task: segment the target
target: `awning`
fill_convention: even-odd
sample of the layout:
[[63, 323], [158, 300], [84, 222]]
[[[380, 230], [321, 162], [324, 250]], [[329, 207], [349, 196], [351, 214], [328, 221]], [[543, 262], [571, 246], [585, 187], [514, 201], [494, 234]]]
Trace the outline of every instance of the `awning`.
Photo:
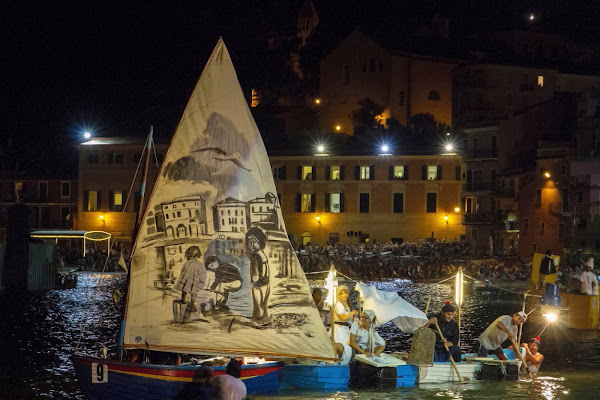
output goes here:
[[108, 250], [111, 248], [111, 234], [103, 231], [87, 231], [81, 230], [77, 231], [73, 230], [41, 230], [39, 231], [33, 231], [29, 234], [32, 238], [45, 239], [52, 239], [56, 240], [61, 239], [83, 239], [83, 254], [85, 257], [86, 251], [86, 241], [91, 241], [95, 242], [102, 241], [107, 241]]
[[78, 238], [83, 239], [94, 241], [99, 241], [108, 240], [111, 238], [111, 234], [107, 232], [102, 231], [66, 230], [40, 230], [38, 231], [32, 231], [30, 235], [35, 238], [60, 239]]

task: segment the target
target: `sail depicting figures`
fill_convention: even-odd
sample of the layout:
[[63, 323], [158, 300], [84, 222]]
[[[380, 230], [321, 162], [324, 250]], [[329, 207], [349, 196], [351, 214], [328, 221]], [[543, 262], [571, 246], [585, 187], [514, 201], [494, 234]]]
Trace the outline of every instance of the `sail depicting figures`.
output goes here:
[[287, 236], [266, 150], [242, 92], [227, 49], [221, 39], [213, 52], [194, 90], [166, 154], [161, 172], [149, 199], [136, 241], [132, 260], [123, 348], [144, 348], [185, 353], [216, 355], [255, 355], [277, 357], [333, 358], [332, 346], [309, 293], [307, 281]]

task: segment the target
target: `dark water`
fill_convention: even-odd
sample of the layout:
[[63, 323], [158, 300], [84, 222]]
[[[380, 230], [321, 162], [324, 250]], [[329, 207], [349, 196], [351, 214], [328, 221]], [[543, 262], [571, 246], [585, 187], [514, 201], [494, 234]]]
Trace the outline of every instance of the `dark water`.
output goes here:
[[[77, 288], [25, 294], [16, 297], [0, 296], [0, 399], [75, 399], [84, 398], [77, 384], [69, 357], [80, 340], [79, 349], [85, 352], [100, 355], [103, 347], [107, 346], [109, 354], [114, 354], [120, 320], [120, 314], [113, 304], [112, 293], [115, 288], [124, 289], [124, 276], [110, 276], [99, 281], [99, 275], [81, 275]], [[600, 399], [600, 331], [569, 330], [557, 323], [543, 333], [541, 351], [545, 357], [540, 376], [536, 381], [502, 382], [478, 382], [462, 384], [449, 384], [383, 391], [340, 392], [336, 393], [303, 392], [283, 393], [276, 398], [287, 399], [377, 399], [400, 398], [431, 399], [494, 399], [498, 398], [557, 399]], [[462, 322], [462, 341], [464, 350], [471, 351], [476, 339], [483, 329], [499, 315], [514, 312], [522, 307], [522, 297], [506, 291], [476, 291], [464, 300]], [[452, 300], [453, 292], [449, 285], [415, 284], [405, 281], [380, 283], [387, 290], [397, 289], [404, 298], [424, 310], [427, 298], [431, 298], [430, 311], [437, 311], [446, 300]], [[379, 329], [391, 350], [407, 351], [409, 347], [408, 337], [388, 324]], [[525, 323], [524, 338], [539, 335], [542, 327]]]

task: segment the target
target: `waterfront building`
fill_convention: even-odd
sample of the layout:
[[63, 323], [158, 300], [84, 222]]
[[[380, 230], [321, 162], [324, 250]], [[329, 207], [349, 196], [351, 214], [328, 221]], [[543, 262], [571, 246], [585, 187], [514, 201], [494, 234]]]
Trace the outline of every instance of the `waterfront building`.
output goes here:
[[[85, 142], [78, 146], [79, 158], [79, 173], [77, 229], [84, 230], [102, 230], [110, 233], [120, 241], [130, 241], [135, 227], [135, 222], [140, 206], [141, 195], [140, 193], [143, 170], [140, 160], [145, 149], [145, 138], [118, 138], [98, 137]], [[159, 167], [168, 145], [157, 138], [155, 142], [155, 153], [152, 153], [145, 195], [147, 199], [154, 185]], [[158, 213], [162, 210], [153, 210]]]
[[347, 243], [401, 241], [414, 241], [431, 237], [443, 240], [460, 239], [464, 234], [461, 216], [460, 196], [464, 169], [461, 156], [453, 153], [433, 155], [344, 155], [322, 154], [283, 156], [272, 155], [270, 159], [287, 231], [303, 244], [333, 242]]
[[[531, 247], [527, 239], [525, 247], [517, 244], [523, 237], [515, 203], [516, 196], [523, 198], [518, 190], [523, 178], [535, 172], [536, 151], [540, 148], [540, 140], [565, 135], [567, 129], [574, 129], [573, 121], [578, 117], [577, 101], [585, 92], [593, 87], [600, 87], [600, 76], [565, 74], [555, 69], [501, 65], [480, 63], [460, 66], [454, 73], [455, 103], [454, 121], [465, 134], [464, 160], [466, 165], [466, 183], [464, 189], [466, 238], [476, 249], [488, 251], [492, 247], [494, 252], [503, 253], [515, 252], [518, 246], [522, 255], [531, 256], [523, 249]], [[553, 247], [565, 247], [557, 242]]]
[[523, 256], [529, 256], [535, 252], [543, 252], [551, 248], [555, 254], [562, 254], [564, 248], [600, 250], [600, 101], [590, 96], [590, 92], [586, 92], [580, 98], [578, 105], [578, 118], [574, 130], [574, 134], [566, 137], [540, 141], [534, 170], [524, 176], [523, 183], [519, 189], [518, 206], [520, 225], [519, 253]]
[[23, 172], [2, 172], [2, 179], [0, 179], [0, 237], [5, 238], [7, 220], [6, 209], [17, 202], [27, 205], [31, 209], [30, 226], [32, 230], [39, 229], [73, 229], [77, 216], [77, 179], [64, 177], [48, 176], [33, 177], [36, 175]]

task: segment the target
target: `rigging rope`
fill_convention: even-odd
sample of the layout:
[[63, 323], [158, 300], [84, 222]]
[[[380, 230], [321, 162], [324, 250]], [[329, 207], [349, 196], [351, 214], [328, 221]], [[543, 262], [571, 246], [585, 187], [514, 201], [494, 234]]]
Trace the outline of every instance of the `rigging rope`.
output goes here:
[[[116, 240], [111, 243], [111, 247], [107, 251], [107, 256], [102, 269], [99, 273], [99, 276], [94, 287], [94, 295], [91, 300], [89, 307], [85, 314], [85, 318], [82, 324], [80, 333], [75, 350], [78, 351], [85, 331], [87, 327], [92, 308], [96, 302], [98, 290], [100, 287], [100, 281], [106, 277], [106, 271], [111, 252], [115, 246]], [[127, 206], [129, 202], [134, 185], [139, 172], [142, 161], [145, 157], [140, 157], [134, 176], [132, 180], [126, 200], [121, 211], [122, 214], [126, 212]], [[156, 165], [158, 165], [158, 161], [156, 155], [156, 150], [153, 139], [152, 141], [152, 148], [154, 149], [155, 161]], [[146, 143], [144, 143], [143, 149], [146, 149]], [[145, 154], [143, 150], [141, 154]]]

